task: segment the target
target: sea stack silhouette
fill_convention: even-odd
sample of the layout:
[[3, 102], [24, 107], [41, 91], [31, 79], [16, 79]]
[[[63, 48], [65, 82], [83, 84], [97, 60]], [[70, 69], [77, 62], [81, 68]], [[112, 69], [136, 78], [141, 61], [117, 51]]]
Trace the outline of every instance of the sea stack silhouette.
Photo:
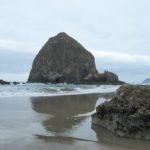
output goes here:
[[46, 83], [63, 83], [84, 84], [118, 84], [123, 83], [119, 80], [117, 75], [111, 72], [106, 71], [103, 73], [98, 73], [97, 68], [96, 70], [95, 60], [94, 56], [88, 51], [79, 43], [74, 39], [65, 33], [63, 32], [62, 32], [49, 39], [39, 52], [35, 58], [33, 62], [32, 68], [28, 79], [28, 82]]

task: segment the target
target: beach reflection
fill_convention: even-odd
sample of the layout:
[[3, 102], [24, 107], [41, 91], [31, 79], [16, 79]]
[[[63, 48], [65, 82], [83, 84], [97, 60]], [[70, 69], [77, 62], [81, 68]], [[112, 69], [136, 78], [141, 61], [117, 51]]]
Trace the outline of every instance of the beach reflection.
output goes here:
[[49, 114], [50, 118], [42, 122], [42, 124], [45, 128], [47, 131], [57, 134], [55, 135], [59, 135], [61, 133], [68, 132], [72, 130], [80, 124], [86, 119], [86, 116], [79, 117], [79, 115], [85, 114], [91, 112], [95, 109], [96, 101], [98, 100], [99, 96], [97, 95], [74, 95], [76, 96], [71, 96], [45, 97], [44, 98], [36, 97], [31, 98], [32, 106], [33, 110], [39, 113]]
[[150, 142], [131, 139], [121, 138], [114, 134], [99, 126], [92, 125], [91, 120], [91, 115], [95, 109], [97, 105], [106, 100], [110, 99], [111, 95], [105, 95], [92, 94], [88, 95], [76, 95], [68, 96], [46, 97], [35, 97], [31, 98], [32, 105], [32, 109], [36, 112], [41, 114], [45, 114], [49, 116], [49, 117], [41, 122], [42, 125], [45, 129], [48, 134], [44, 134], [36, 135], [37, 139], [43, 140], [47, 142], [52, 142], [68, 144], [74, 144], [78, 141], [90, 142], [94, 142], [96, 145], [103, 146], [101, 145], [108, 147], [112, 149], [126, 149], [131, 150], [133, 149], [140, 150], [143, 148], [147, 150], [150, 145], [149, 143]]

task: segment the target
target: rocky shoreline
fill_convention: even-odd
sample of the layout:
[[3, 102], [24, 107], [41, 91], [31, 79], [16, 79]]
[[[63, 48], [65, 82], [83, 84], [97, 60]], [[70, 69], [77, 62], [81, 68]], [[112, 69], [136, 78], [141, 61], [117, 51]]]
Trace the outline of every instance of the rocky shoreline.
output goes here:
[[10, 82], [2, 80], [0, 80], [0, 85], [9, 85], [10, 83]]
[[150, 86], [140, 85], [133, 85], [125, 84], [119, 88], [113, 97], [110, 101], [105, 102], [97, 107], [96, 112], [96, 113], [92, 115], [92, 123], [98, 125], [102, 126], [110, 131], [115, 133], [121, 137], [133, 138], [150, 140]]
[[8, 85], [12, 84], [16, 85], [21, 84], [26, 84], [23, 82], [15, 82], [17, 81], [10, 82], [2, 80], [0, 80], [0, 85]]

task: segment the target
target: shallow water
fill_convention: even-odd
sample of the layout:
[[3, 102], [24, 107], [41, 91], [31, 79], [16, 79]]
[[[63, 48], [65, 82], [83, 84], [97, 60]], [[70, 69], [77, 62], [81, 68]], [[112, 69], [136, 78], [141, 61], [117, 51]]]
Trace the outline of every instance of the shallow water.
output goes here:
[[107, 93], [117, 91], [115, 90], [119, 88], [119, 85], [87, 85], [77, 84], [79, 85], [71, 84], [51, 84], [31, 83], [25, 83], [27, 84], [11, 85], [0, 85], [0, 97], [20, 97], [24, 96], [29, 97], [46, 96], [50, 96], [65, 95], [86, 94], [91, 93]]
[[0, 100], [0, 150], [59, 150], [86, 150], [84, 149], [91, 150], [91, 149], [96, 150], [148, 150], [150, 146], [150, 142], [137, 140], [120, 138], [111, 133], [104, 129], [96, 126], [92, 126], [91, 121], [91, 115], [95, 110], [95, 106], [107, 100], [109, 100], [111, 95], [89, 94], [87, 95], [74, 95], [66, 96], [44, 97], [1, 97]]

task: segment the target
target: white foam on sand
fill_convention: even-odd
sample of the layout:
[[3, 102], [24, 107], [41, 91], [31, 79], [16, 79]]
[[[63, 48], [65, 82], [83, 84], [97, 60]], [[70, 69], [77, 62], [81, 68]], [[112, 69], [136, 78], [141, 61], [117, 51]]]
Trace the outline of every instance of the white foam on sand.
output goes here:
[[116, 91], [120, 86], [118, 85], [83, 85], [65, 84], [43, 84], [35, 83], [33, 84], [9, 85], [0, 85], [0, 97], [18, 97], [25, 96], [29, 97], [44, 96], [53, 96], [66, 95], [70, 95], [94, 93], [108, 93]]

